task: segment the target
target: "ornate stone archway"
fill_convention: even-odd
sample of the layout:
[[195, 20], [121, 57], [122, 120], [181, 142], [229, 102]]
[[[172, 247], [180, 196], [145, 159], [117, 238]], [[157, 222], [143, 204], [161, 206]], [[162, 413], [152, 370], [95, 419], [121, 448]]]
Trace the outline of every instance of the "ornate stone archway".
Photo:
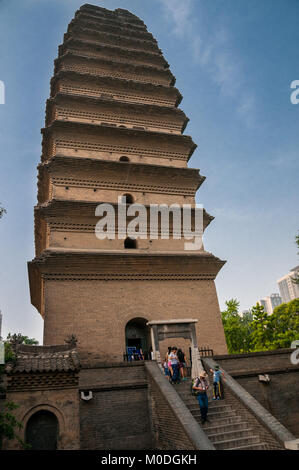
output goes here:
[[199, 321], [196, 319], [175, 319], [171, 320], [157, 320], [148, 322], [147, 324], [151, 329], [151, 334], [153, 353], [153, 359], [157, 361], [158, 365], [162, 369], [161, 357], [159, 344], [162, 340], [170, 338], [180, 338], [189, 339], [191, 342], [191, 349], [192, 367], [191, 374], [192, 378], [197, 377], [199, 374], [200, 370], [203, 370], [203, 366], [201, 362], [198, 348], [195, 324]]

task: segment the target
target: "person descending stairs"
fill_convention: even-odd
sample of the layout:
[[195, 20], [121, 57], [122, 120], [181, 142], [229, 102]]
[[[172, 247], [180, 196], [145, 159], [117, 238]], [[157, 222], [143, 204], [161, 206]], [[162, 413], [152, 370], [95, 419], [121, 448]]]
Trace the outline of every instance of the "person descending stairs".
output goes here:
[[[262, 450], [269, 449], [268, 445], [264, 442], [260, 436], [255, 430], [253, 425], [246, 421], [239, 413], [234, 401], [227, 393], [222, 400], [212, 400], [211, 390], [209, 394], [208, 414], [207, 415], [208, 419], [205, 424], [201, 424], [201, 416], [200, 409], [198, 404], [197, 397], [191, 394], [191, 380], [189, 379], [181, 384], [175, 389], [194, 417], [202, 427], [217, 450]], [[210, 384], [212, 381], [212, 376], [210, 376]]]

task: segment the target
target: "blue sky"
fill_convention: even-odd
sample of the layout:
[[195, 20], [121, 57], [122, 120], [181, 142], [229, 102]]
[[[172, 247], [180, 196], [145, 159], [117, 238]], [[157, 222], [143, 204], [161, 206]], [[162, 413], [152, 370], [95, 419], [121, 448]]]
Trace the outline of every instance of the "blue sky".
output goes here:
[[[291, 81], [299, 80], [298, 41], [299, 0], [104, 0], [91, 2], [109, 9], [124, 8], [139, 16], [156, 38], [177, 80], [176, 84], [184, 98], [180, 106], [190, 118], [186, 131], [198, 145], [189, 165], [200, 169], [207, 179], [198, 192], [197, 199], [215, 218], [205, 234], [205, 249], [228, 261], [216, 280], [221, 309], [228, 298], [238, 298], [242, 309], [250, 307], [260, 298], [277, 291], [276, 280], [298, 263], [294, 238], [299, 228], [298, 214], [299, 138], [299, 106], [290, 103]], [[0, 0], [0, 79], [5, 83], [6, 103], [0, 106], [0, 139], [1, 143], [0, 200], [8, 211], [0, 222], [1, 255], [0, 284], [0, 308], [3, 314], [3, 336], [10, 332], [19, 332], [42, 339], [42, 320], [30, 302], [26, 262], [34, 257], [33, 228], [33, 207], [36, 202], [36, 166], [40, 158], [41, 144], [40, 128], [44, 126], [45, 101], [49, 95], [49, 82], [53, 72], [53, 63], [67, 27], [75, 12], [83, 2], [75, 0]]]

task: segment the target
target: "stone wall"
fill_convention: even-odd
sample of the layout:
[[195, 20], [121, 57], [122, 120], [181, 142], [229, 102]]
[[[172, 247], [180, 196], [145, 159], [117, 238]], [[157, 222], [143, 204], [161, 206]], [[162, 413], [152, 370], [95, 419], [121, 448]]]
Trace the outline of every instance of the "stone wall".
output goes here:
[[179, 396], [160, 371], [156, 362], [152, 361], [147, 362], [104, 364], [86, 366], [81, 370], [79, 388], [86, 393], [92, 390], [93, 398], [88, 401], [80, 400], [80, 423], [81, 449], [143, 450], [152, 449], [172, 450], [176, 449], [215, 449]]
[[[75, 450], [80, 448], [79, 433], [79, 406], [78, 391], [75, 387], [74, 389], [48, 390], [32, 390], [7, 392], [6, 397], [6, 401], [12, 401], [19, 406], [13, 413], [16, 418], [23, 426], [19, 433], [19, 437], [24, 441], [27, 422], [33, 414], [41, 410], [46, 410], [54, 414], [58, 421], [58, 426], [59, 432], [57, 444], [57, 449], [70, 450]], [[21, 449], [20, 445], [17, 440], [13, 440], [4, 442], [3, 448], [9, 450]]]
[[[299, 367], [291, 364], [290, 360], [290, 356], [293, 350], [288, 349], [245, 354], [218, 356], [214, 359], [260, 403], [288, 429], [297, 437], [299, 437]], [[258, 375], [269, 374], [270, 382], [260, 382]]]
[[91, 366], [81, 371], [79, 384], [80, 392], [92, 390], [93, 398], [88, 401], [80, 400], [80, 431], [81, 449], [90, 449], [97, 450], [101, 449], [124, 450], [152, 449], [152, 435], [149, 408], [147, 379], [145, 373], [143, 362], [131, 364], [100, 364]]
[[[148, 321], [166, 319], [196, 318], [198, 322], [196, 327], [198, 344], [207, 344], [217, 353], [226, 352], [226, 346], [214, 282], [210, 281], [173, 280], [169, 282], [161, 280], [134, 281], [126, 280], [113, 281], [105, 280], [75, 280], [65, 281], [59, 280], [45, 280], [45, 303], [44, 344], [59, 344], [63, 342], [65, 337], [71, 332], [78, 337], [78, 350], [81, 356], [88, 352], [100, 355], [102, 359], [111, 362], [122, 361], [125, 350], [125, 327], [127, 322], [137, 317], [141, 317]], [[150, 298], [150, 302], [143, 301]], [[110, 336], [113, 331], [113, 340]]]

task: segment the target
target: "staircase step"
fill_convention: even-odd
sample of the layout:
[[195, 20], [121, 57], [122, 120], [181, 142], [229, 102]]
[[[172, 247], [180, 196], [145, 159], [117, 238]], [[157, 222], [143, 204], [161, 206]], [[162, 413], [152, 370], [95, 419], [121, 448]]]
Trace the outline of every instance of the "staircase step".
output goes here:
[[209, 439], [215, 444], [219, 442], [225, 441], [238, 438], [246, 438], [251, 437], [253, 433], [253, 429], [251, 428], [244, 429], [230, 430], [229, 430], [222, 432], [212, 434], [208, 434]]
[[[217, 406], [213, 406], [210, 402], [208, 405], [209, 409], [209, 411], [214, 412], [229, 411], [233, 411], [233, 409], [232, 405], [226, 404], [222, 404]], [[188, 400], [184, 401], [185, 405], [190, 409], [194, 409], [199, 408], [199, 405], [197, 400]]]
[[214, 445], [217, 450], [264, 450], [269, 449], [269, 445], [262, 441], [261, 436], [256, 435], [256, 431], [239, 413], [234, 400], [228, 394], [223, 400], [212, 400], [211, 393], [208, 393], [209, 402], [208, 419], [207, 423], [201, 424], [201, 415], [197, 397], [191, 394], [190, 385], [190, 381], [183, 382], [179, 385], [173, 385], [176, 391], [196, 420], [202, 427], [207, 436]]
[[[236, 415], [236, 416], [225, 418], [218, 419], [216, 420], [210, 419], [209, 415], [208, 414], [209, 421], [204, 426], [204, 430], [211, 428], [209, 427], [222, 426], [226, 426], [232, 424], [238, 424], [242, 423], [242, 418]], [[196, 420], [197, 418], [197, 421], [200, 421], [200, 415], [196, 416], [193, 415]]]
[[226, 450], [269, 450], [269, 446], [265, 443], [260, 443], [258, 444], [246, 445], [238, 447], [236, 447], [225, 449]]
[[[208, 413], [208, 417], [211, 419], [215, 419], [230, 418], [237, 416], [235, 411], [234, 410], [224, 411], [210, 411], [209, 409]], [[197, 408], [191, 409], [189, 407], [189, 409], [192, 414], [192, 415], [196, 415], [200, 414], [200, 410], [199, 405]]]
[[213, 406], [210, 402], [209, 405], [209, 411], [212, 412], [234, 411], [232, 405], [224, 404], [216, 406]]
[[231, 450], [242, 447], [247, 446], [252, 446], [260, 444], [260, 438], [257, 436], [252, 436], [250, 437], [242, 437], [238, 438], [228, 439], [221, 441], [215, 442], [214, 444], [217, 450]]
[[210, 426], [205, 425], [204, 429], [206, 433], [208, 436], [219, 433], [223, 433], [233, 431], [238, 431], [238, 430], [242, 431], [248, 429], [248, 424], [245, 422], [240, 421], [242, 420], [238, 420], [234, 423], [226, 424], [213, 424]]

